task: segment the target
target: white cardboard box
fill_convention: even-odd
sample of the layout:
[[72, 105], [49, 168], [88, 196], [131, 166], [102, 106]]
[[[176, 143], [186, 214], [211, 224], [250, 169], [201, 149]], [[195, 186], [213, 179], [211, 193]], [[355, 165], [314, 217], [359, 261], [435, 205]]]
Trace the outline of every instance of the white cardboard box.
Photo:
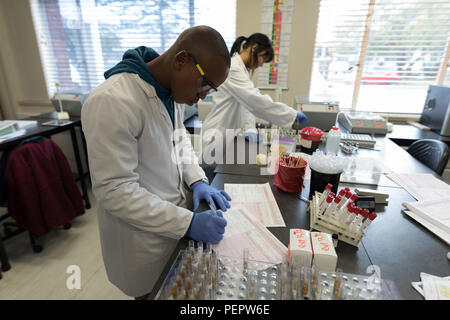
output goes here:
[[313, 252], [313, 264], [321, 270], [324, 271], [334, 272], [336, 268], [337, 260], [337, 255], [335, 251], [331, 235], [327, 233], [321, 232], [311, 232], [311, 240]]
[[305, 264], [310, 267], [312, 262], [313, 257], [313, 253], [310, 236], [310, 232], [306, 230], [300, 229], [290, 229], [290, 235], [288, 251], [288, 260], [291, 265], [292, 259], [296, 258], [299, 264], [300, 265]]

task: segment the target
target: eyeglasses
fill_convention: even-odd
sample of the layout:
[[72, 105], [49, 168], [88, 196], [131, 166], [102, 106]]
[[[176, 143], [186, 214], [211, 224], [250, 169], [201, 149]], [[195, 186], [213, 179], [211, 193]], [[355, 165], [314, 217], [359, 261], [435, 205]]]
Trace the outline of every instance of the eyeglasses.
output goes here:
[[189, 53], [187, 53], [194, 63], [202, 78], [200, 79], [202, 79], [201, 83], [199, 83], [198, 93], [205, 92], [208, 94], [217, 91], [217, 87], [210, 81], [208, 79], [200, 66], [194, 56]]

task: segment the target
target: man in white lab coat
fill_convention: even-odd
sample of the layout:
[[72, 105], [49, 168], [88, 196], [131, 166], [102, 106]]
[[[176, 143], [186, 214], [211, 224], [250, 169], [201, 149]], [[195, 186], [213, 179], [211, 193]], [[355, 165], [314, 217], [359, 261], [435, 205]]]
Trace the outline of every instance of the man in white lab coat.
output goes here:
[[154, 286], [180, 238], [187, 236], [198, 241], [218, 243], [222, 238], [227, 223], [219, 211], [217, 216], [208, 211], [194, 213], [202, 199], [213, 207], [225, 211], [230, 207], [228, 201], [232, 199], [223, 191], [210, 187], [203, 171], [199, 166], [183, 124], [184, 111], [180, 104], [192, 104], [205, 97], [210, 90], [216, 90], [225, 80], [229, 70], [230, 60], [224, 40], [216, 30], [203, 25], [185, 30], [165, 53], [158, 55], [152, 48], [140, 47], [126, 52], [121, 62], [105, 73], [106, 80], [92, 92], [82, 109], [82, 123], [87, 145], [93, 192], [97, 200], [98, 218], [103, 259], [109, 280], [126, 294], [135, 297], [154, 295], [157, 290]]
[[205, 155], [203, 160], [207, 163], [212, 153], [222, 146], [224, 150], [231, 147], [232, 139], [227, 139], [225, 131], [238, 133], [241, 128], [246, 140], [256, 143], [259, 139], [255, 126], [255, 116], [263, 119], [284, 128], [290, 128], [306, 121], [306, 116], [300, 111], [296, 110], [281, 102], [275, 102], [267, 95], [263, 95], [254, 85], [251, 79], [251, 73], [259, 67], [273, 59], [273, 48], [270, 40], [265, 34], [256, 33], [247, 38], [242, 36], [236, 39], [230, 51], [231, 59], [231, 68], [227, 79], [223, 84], [218, 92], [213, 93], [213, 106], [211, 111], [202, 123], [202, 151]]

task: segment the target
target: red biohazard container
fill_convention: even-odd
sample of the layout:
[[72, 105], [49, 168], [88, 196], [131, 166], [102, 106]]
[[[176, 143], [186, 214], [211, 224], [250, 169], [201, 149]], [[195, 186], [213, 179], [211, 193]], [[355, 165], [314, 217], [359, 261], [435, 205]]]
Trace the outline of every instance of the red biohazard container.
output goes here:
[[306, 161], [302, 159], [298, 167], [287, 166], [279, 160], [279, 167], [274, 177], [274, 185], [284, 191], [294, 193], [300, 193], [302, 189], [303, 185], [304, 179], [307, 163]]
[[315, 127], [305, 127], [300, 131], [301, 139], [301, 151], [308, 154], [312, 154], [317, 148], [320, 144], [323, 133], [323, 131], [322, 130]]

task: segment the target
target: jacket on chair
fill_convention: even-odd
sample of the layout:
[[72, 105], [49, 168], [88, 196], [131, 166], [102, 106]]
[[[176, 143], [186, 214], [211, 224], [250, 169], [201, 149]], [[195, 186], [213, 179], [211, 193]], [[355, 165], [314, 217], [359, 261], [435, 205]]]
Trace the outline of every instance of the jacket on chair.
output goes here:
[[50, 139], [45, 138], [40, 143], [32, 142], [23, 145], [13, 150], [8, 158], [5, 173], [6, 182], [8, 190], [8, 207], [9, 213], [19, 225], [30, 231], [33, 235], [40, 236], [57, 227], [68, 223], [78, 216], [84, 213], [84, 208], [81, 195], [74, 179], [68, 162], [62, 150]]

